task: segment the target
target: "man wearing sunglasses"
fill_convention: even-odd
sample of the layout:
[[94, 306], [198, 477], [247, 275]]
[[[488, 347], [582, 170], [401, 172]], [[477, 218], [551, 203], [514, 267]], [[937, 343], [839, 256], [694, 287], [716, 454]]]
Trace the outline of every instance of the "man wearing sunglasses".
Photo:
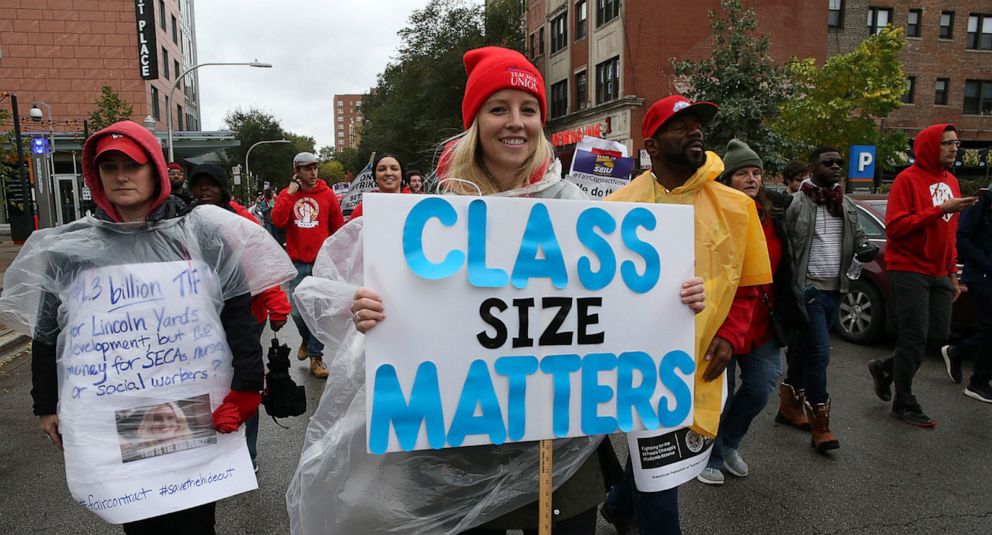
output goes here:
[[829, 333], [836, 318], [842, 294], [848, 291], [850, 281], [846, 275], [855, 257], [862, 262], [870, 262], [878, 252], [878, 247], [870, 243], [859, 223], [855, 205], [845, 197], [840, 183], [843, 160], [839, 152], [832, 148], [819, 148], [812, 153], [810, 161], [812, 176], [803, 181], [786, 213], [786, 224], [789, 232], [790, 248], [796, 281], [805, 305], [806, 326], [788, 352], [788, 369], [784, 383], [792, 393], [792, 407], [786, 407], [790, 413], [801, 414], [805, 412], [811, 433], [811, 445], [820, 453], [839, 448], [839, 440], [830, 432], [829, 421], [831, 400], [827, 391], [827, 369], [830, 354]]
[[[912, 392], [912, 380], [928, 347], [935, 349], [944, 344], [949, 335], [952, 304], [961, 293], [957, 277], [956, 238], [959, 212], [977, 203], [977, 197], [961, 197], [957, 179], [948, 171], [954, 164], [960, 143], [955, 128], [948, 124], [937, 124], [922, 130], [914, 141], [915, 162], [896, 177], [889, 195], [886, 217], [887, 248], [886, 265], [889, 283], [894, 300], [898, 330], [898, 345], [890, 358], [869, 362], [875, 393], [883, 401], [892, 400], [892, 415], [912, 425], [928, 428], [935, 427], [936, 423], [926, 415]], [[895, 382], [895, 396], [890, 393], [890, 385]]]

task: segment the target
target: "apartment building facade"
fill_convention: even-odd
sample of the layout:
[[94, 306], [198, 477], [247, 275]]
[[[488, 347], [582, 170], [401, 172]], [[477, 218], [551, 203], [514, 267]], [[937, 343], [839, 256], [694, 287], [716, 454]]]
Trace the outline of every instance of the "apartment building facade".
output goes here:
[[334, 143], [335, 150], [339, 151], [348, 148], [357, 148], [361, 138], [360, 133], [363, 120], [362, 107], [365, 95], [359, 94], [345, 94], [343, 95], [334, 95], [334, 111], [333, 115]]
[[[640, 130], [644, 114], [653, 102], [679, 91], [673, 76], [672, 59], [699, 59], [709, 55], [712, 40], [708, 11], [719, 11], [719, 0], [670, 0], [662, 3], [645, 0], [532, 0], [526, 6], [526, 53], [544, 75], [548, 98], [550, 136], [561, 158], [569, 160], [575, 144], [585, 133], [624, 143], [635, 158], [644, 145]], [[758, 32], [769, 36], [772, 44], [771, 54], [775, 60], [784, 63], [794, 56], [816, 58], [820, 63], [826, 58], [827, 4], [820, 2], [792, 2], [780, 0], [755, 0], [745, 4], [755, 9], [759, 22]]]
[[904, 105], [884, 120], [882, 128], [904, 130], [911, 138], [921, 129], [931, 124], [950, 123], [955, 124], [963, 147], [959, 154], [961, 170], [973, 174], [977, 171], [987, 173], [989, 148], [992, 144], [992, 3], [988, 0], [829, 0], [828, 53], [832, 55], [849, 51], [864, 39], [889, 24], [904, 28], [908, 43], [901, 55], [908, 91], [903, 98]]

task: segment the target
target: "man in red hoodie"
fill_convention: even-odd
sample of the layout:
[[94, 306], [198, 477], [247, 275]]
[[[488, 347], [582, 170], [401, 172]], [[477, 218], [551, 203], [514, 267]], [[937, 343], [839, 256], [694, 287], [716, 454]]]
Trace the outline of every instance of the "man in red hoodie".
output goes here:
[[[954, 165], [959, 145], [956, 129], [950, 124], [937, 124], [922, 130], [914, 141], [915, 162], [896, 177], [889, 195], [886, 217], [887, 246], [886, 259], [888, 278], [895, 304], [898, 327], [898, 344], [891, 358], [869, 362], [869, 369], [876, 395], [884, 401], [892, 400], [892, 414], [912, 425], [929, 428], [937, 424], [924, 413], [912, 391], [912, 381], [929, 343], [938, 348], [949, 336], [951, 304], [960, 294], [956, 264], [956, 236], [959, 212], [975, 204], [977, 197], [961, 197], [958, 182], [948, 170]], [[889, 390], [892, 381], [896, 385], [894, 400]]]
[[[325, 239], [332, 234], [344, 224], [343, 216], [334, 193], [323, 180], [318, 178], [318, 157], [312, 153], [302, 152], [294, 157], [294, 174], [288, 187], [280, 192], [271, 213], [271, 219], [274, 226], [285, 230], [287, 251], [299, 274], [288, 286], [291, 294], [303, 278], [310, 275], [318, 252]], [[311, 334], [295, 306], [293, 308], [292, 317], [303, 339], [297, 355], [300, 360], [311, 359], [310, 366], [311, 374], [319, 378], [327, 378], [328, 372], [322, 360], [323, 345]]]

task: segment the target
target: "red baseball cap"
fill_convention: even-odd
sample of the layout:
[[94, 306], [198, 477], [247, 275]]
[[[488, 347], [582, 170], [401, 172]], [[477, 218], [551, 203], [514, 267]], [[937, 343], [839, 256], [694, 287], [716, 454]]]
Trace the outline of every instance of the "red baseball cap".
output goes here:
[[183, 169], [181, 165], [176, 162], [172, 162], [168, 164], [167, 169], [170, 170], [178, 170], [182, 171]]
[[650, 138], [670, 119], [691, 113], [699, 117], [704, 124], [708, 123], [718, 111], [718, 106], [710, 102], [692, 102], [680, 95], [672, 95], [654, 103], [646, 113], [642, 125], [642, 134], [645, 139]]
[[109, 151], [118, 151], [123, 153], [139, 164], [144, 165], [149, 161], [149, 156], [139, 144], [129, 137], [122, 134], [112, 133], [101, 138], [96, 144], [94, 162], [103, 154]]

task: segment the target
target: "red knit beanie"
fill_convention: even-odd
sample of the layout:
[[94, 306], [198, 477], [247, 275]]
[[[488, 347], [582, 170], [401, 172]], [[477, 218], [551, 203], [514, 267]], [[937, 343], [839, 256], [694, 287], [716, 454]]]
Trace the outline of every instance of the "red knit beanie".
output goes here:
[[541, 112], [542, 126], [546, 119], [546, 96], [543, 78], [535, 66], [520, 53], [506, 48], [490, 46], [471, 50], [464, 54], [463, 60], [468, 77], [462, 105], [463, 124], [466, 130], [470, 127], [483, 103], [494, 93], [504, 89], [516, 89], [530, 93], [538, 99]]

